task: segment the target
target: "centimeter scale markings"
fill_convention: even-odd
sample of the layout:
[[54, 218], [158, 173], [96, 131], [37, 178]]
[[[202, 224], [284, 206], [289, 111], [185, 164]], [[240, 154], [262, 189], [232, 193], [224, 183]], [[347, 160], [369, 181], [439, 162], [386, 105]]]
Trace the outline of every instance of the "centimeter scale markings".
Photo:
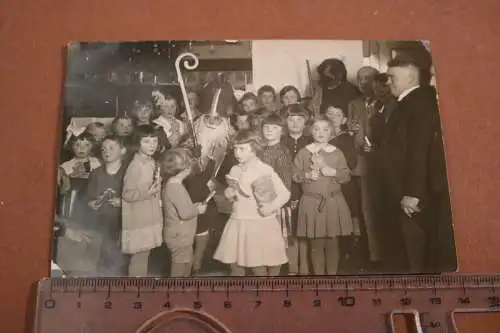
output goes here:
[[125, 333], [158, 332], [172, 332], [164, 326], [193, 323], [190, 329], [180, 328], [172, 331], [193, 332], [356, 332], [391, 332], [394, 314], [408, 314], [413, 317], [419, 332], [458, 332], [455, 323], [455, 316], [460, 313], [500, 312], [500, 275], [451, 275], [423, 276], [389, 276], [310, 278], [220, 278], [198, 279], [110, 278], [61, 278], [45, 279], [39, 282], [35, 333], [88, 333], [121, 332]]

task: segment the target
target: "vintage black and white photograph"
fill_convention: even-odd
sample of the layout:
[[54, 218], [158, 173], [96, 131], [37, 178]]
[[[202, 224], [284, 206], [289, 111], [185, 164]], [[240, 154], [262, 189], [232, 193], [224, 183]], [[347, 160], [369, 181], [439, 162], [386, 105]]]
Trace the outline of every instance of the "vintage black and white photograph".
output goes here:
[[295, 40], [168, 40], [141, 42], [70, 42], [67, 47], [66, 72], [62, 102], [60, 153], [57, 175], [57, 193], [52, 250], [53, 276], [201, 277], [206, 276], [318, 276], [405, 273], [433, 273], [457, 271], [457, 266], [442, 128], [438, 107], [437, 82], [429, 41]]

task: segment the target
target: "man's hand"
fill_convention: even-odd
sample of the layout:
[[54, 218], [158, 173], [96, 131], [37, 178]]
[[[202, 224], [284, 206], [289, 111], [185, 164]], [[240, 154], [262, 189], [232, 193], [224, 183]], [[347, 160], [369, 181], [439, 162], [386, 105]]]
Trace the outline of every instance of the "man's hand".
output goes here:
[[97, 210], [102, 206], [102, 202], [101, 204], [98, 200], [92, 200], [94, 201], [89, 201], [88, 205], [91, 209], [96, 210]]
[[408, 217], [412, 217], [413, 214], [421, 211], [418, 205], [419, 203], [419, 199], [414, 197], [404, 196], [400, 203], [403, 210]]
[[366, 145], [367, 144], [363, 145], [363, 151], [366, 153], [370, 153], [376, 151], [376, 148], [374, 146]]
[[121, 207], [121, 199], [117, 197], [114, 197], [110, 199], [109, 202], [110, 203], [112, 207]]
[[207, 184], [207, 188], [211, 191], [214, 191], [216, 189], [216, 185], [214, 181], [211, 179], [207, 182], [206, 186]]

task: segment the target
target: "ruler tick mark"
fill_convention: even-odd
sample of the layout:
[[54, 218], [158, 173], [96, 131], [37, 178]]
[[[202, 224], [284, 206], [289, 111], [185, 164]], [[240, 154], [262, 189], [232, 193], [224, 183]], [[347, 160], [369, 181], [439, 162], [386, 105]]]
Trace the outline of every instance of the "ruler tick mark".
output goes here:
[[[278, 307], [283, 309], [303, 306], [319, 313], [327, 308], [348, 309], [352, 307], [375, 312], [381, 319], [386, 317], [388, 309], [402, 308], [404, 312], [415, 306], [427, 312], [419, 312], [422, 327], [430, 332], [444, 332], [446, 325], [442, 311], [450, 307], [464, 308], [470, 311], [479, 308], [486, 308], [490, 311], [498, 311], [500, 307], [500, 292], [496, 294], [497, 283], [491, 278], [463, 277], [452, 278], [448, 277], [366, 278], [335, 277], [326, 279], [298, 279], [290, 278], [267, 279], [263, 278], [243, 279], [157, 279], [123, 279], [83, 278], [47, 281], [41, 284], [40, 292], [42, 316], [47, 316], [43, 320], [48, 320], [48, 311], [51, 318], [72, 309], [83, 317], [88, 315], [96, 306], [109, 313], [116, 312], [111, 309], [126, 309], [147, 316], [156, 314], [156, 301], [150, 291], [158, 291], [158, 305], [161, 310], [175, 310], [178, 305], [190, 306], [192, 310], [204, 309], [210, 312], [216, 308], [226, 311], [233, 311], [235, 316], [245, 307], [254, 312], [255, 320]], [[210, 301], [211, 295], [205, 295], [202, 301], [199, 293], [204, 291], [227, 295], [215, 303]], [[263, 298], [260, 294], [260, 288], [264, 289], [266, 300], [266, 306], [262, 306]], [[368, 324], [353, 320], [354, 329]], [[132, 316], [122, 316], [121, 320], [130, 320], [138, 324]], [[245, 289], [250, 292], [250, 299], [245, 295], [237, 295]], [[352, 315], [343, 312], [337, 316], [347, 319]], [[280, 325], [289, 329], [290, 323], [283, 321]], [[304, 297], [294, 298], [299, 290]], [[120, 295], [122, 286], [127, 295]], [[67, 330], [78, 330], [79, 327], [73, 326]], [[170, 301], [170, 290], [175, 293]], [[330, 288], [332, 293], [323, 294]], [[81, 292], [85, 292], [85, 298], [81, 297]], [[321, 299], [320, 295], [331, 295]], [[87, 304], [83, 308], [83, 300]], [[354, 311], [352, 317], [359, 312]], [[331, 314], [332, 318], [338, 314]], [[92, 294], [93, 288], [96, 294]]]
[[48, 293], [50, 298], [52, 298], [52, 293], [53, 287], [52, 283], [50, 283]]

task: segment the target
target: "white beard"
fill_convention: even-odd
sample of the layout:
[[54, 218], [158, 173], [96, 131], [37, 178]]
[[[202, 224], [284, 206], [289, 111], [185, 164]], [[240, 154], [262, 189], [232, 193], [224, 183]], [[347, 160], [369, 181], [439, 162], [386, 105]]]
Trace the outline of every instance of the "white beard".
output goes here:
[[206, 115], [202, 115], [194, 124], [194, 129], [198, 143], [201, 147], [201, 156], [202, 160], [214, 159], [217, 165], [225, 154], [233, 131], [228, 118], [222, 118], [222, 122], [215, 126], [208, 125], [205, 121]]

